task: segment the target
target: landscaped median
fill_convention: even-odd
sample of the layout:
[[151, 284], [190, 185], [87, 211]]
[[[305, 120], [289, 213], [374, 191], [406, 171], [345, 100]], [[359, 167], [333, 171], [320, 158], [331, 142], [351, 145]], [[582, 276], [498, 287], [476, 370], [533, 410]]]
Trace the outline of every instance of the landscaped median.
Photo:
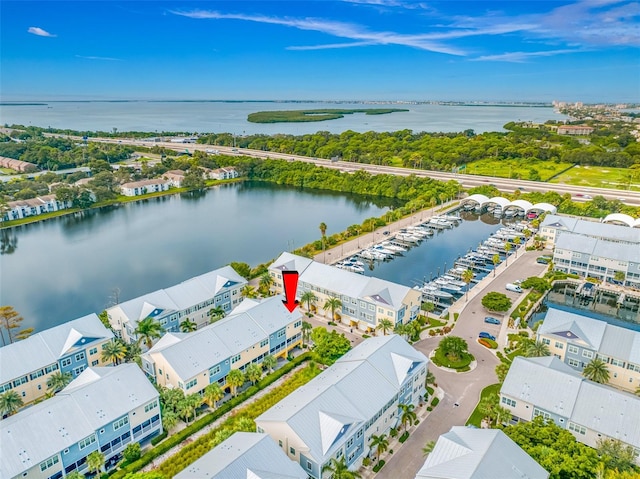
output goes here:
[[466, 341], [460, 337], [452, 336], [447, 336], [441, 340], [439, 346], [430, 356], [431, 361], [435, 366], [454, 370], [457, 372], [465, 372], [471, 370], [471, 363], [475, 361], [474, 356], [468, 352], [468, 346]]
[[129, 473], [138, 472], [154, 460], [180, 444], [198, 431], [235, 409], [234, 414], [218, 426], [184, 447], [169, 459], [160, 465], [157, 471], [168, 479], [172, 477], [209, 451], [236, 431], [247, 430], [255, 431], [254, 419], [296, 389], [310, 381], [322, 371], [316, 367], [311, 365], [294, 373], [292, 377], [288, 379], [279, 386], [247, 406], [240, 409], [241, 404], [303, 363], [311, 358], [311, 353], [304, 353], [249, 388], [241, 394], [223, 404], [213, 412], [203, 417], [181, 431], [176, 433], [160, 443], [136, 461], [110, 475], [114, 479], [121, 479]]

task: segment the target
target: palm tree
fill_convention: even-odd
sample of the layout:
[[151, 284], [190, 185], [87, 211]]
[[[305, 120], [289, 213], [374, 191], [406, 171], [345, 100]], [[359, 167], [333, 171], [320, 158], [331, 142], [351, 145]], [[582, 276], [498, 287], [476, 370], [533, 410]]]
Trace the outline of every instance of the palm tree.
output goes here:
[[135, 342], [133, 343], [125, 344], [126, 348], [125, 362], [134, 362], [140, 366], [141, 366], [141, 353], [142, 353], [140, 345]]
[[601, 384], [605, 384], [609, 381], [610, 375], [609, 371], [605, 362], [598, 358], [594, 358], [586, 365], [583, 371], [583, 376], [590, 380]]
[[[210, 407], [217, 407], [217, 401], [221, 400], [225, 396], [224, 392], [218, 383], [214, 382], [205, 387], [204, 392], [204, 402]], [[163, 423], [165, 422], [163, 417]]]
[[468, 295], [469, 285], [474, 276], [474, 274], [472, 270], [471, 269], [467, 269], [462, 273], [461, 278], [462, 276], [462, 281], [466, 283], [466, 301], [468, 301]]
[[47, 386], [48, 390], [54, 393], [54, 394], [65, 388], [71, 381], [73, 377], [71, 372], [54, 372], [47, 380]]
[[463, 339], [459, 337], [455, 336], [448, 336], [440, 340], [439, 347], [443, 354], [449, 359], [453, 361], [456, 361], [467, 352], [468, 348], [467, 342]]
[[401, 322], [399, 322], [395, 324], [394, 329], [394, 333], [405, 338], [407, 334], [407, 325]]
[[169, 434], [172, 429], [176, 426], [179, 421], [179, 419], [175, 412], [167, 410], [162, 412], [162, 423], [163, 427], [166, 431]]
[[507, 242], [506, 242], [504, 246], [505, 254], [506, 254], [505, 259], [505, 263], [507, 266], [508, 262], [508, 259], [509, 253], [512, 248], [511, 243]]
[[326, 464], [322, 467], [322, 473], [328, 472], [330, 478], [335, 479], [357, 479], [362, 476], [356, 471], [350, 471], [347, 466], [345, 457], [343, 456], [338, 460], [334, 458], [331, 458], [330, 462]]
[[495, 368], [496, 376], [497, 376], [500, 383], [504, 382], [505, 379], [508, 373], [510, 366], [510, 364], [504, 362], [500, 362]]
[[496, 270], [497, 266], [500, 262], [500, 257], [497, 253], [492, 256], [492, 260], [494, 267], [493, 274], [494, 278], [496, 274]]
[[192, 321], [188, 318], [184, 318], [186, 319], [182, 321], [179, 326], [181, 331], [186, 333], [191, 332], [197, 330], [197, 323], [194, 321]]
[[270, 273], [267, 271], [260, 276], [259, 285], [260, 289], [266, 294], [264, 295], [270, 295], [270, 288], [272, 285], [274, 281]]
[[540, 341], [532, 342], [526, 346], [524, 354], [527, 357], [537, 357], [550, 356], [550, 351], [548, 345]]
[[335, 320], [335, 314], [336, 309], [340, 308], [342, 307], [342, 303], [340, 299], [334, 296], [332, 296], [326, 300], [324, 304], [323, 309], [324, 310], [330, 309], [331, 311], [331, 321]]
[[243, 297], [253, 299], [253, 298], [257, 298], [257, 292], [253, 286], [248, 284], [241, 289], [241, 293]]
[[415, 405], [411, 404], [399, 404], [398, 407], [402, 412], [400, 418], [402, 424], [405, 429], [409, 426], [413, 425], [417, 419], [417, 415], [414, 411]]
[[119, 365], [121, 361], [125, 359], [127, 351], [126, 345], [121, 341], [117, 339], [113, 339], [102, 346], [101, 358], [103, 362], [111, 362], [115, 365]]
[[212, 318], [212, 322], [214, 322], [225, 317], [226, 313], [224, 309], [220, 306], [216, 306], [215, 308], [210, 309], [208, 313], [206, 314]]
[[304, 321], [303, 321], [301, 326], [301, 330], [303, 343], [303, 347], [310, 340], [311, 334], [313, 327], [311, 323]]
[[148, 350], [153, 346], [153, 340], [161, 337], [165, 331], [161, 324], [152, 317], [148, 317], [139, 322], [134, 332], [138, 339], [137, 343], [144, 342]]
[[239, 369], [233, 369], [228, 373], [227, 378], [227, 383], [231, 390], [233, 396], [235, 397], [237, 393], [237, 388], [242, 386], [244, 384], [245, 380], [244, 374]]
[[195, 418], [196, 413], [196, 409], [202, 404], [202, 397], [198, 393], [194, 393], [187, 396], [178, 403], [178, 409], [181, 416], [184, 417], [188, 424], [190, 416]]
[[317, 300], [318, 302], [318, 297], [311, 291], [305, 291], [301, 296], [300, 301], [307, 304], [307, 307], [308, 311], [311, 311], [311, 306], [316, 304]]
[[101, 471], [104, 465], [105, 461], [105, 456], [99, 451], [97, 450], [90, 453], [87, 457], [87, 466], [90, 472], [97, 473]]
[[370, 447], [376, 449], [376, 460], [379, 461], [380, 455], [388, 450], [389, 442], [385, 434], [377, 436], [378, 435], [372, 435], [370, 439]]
[[430, 313], [434, 311], [436, 306], [435, 305], [433, 302], [428, 301], [422, 304], [422, 310], [426, 312], [428, 317]]
[[[277, 360], [274, 356], [270, 355], [266, 355], [263, 359], [262, 362], [262, 366], [267, 369], [269, 373], [273, 372], [273, 371], [277, 364]], [[304, 326], [304, 321], [303, 324]]]
[[324, 252], [325, 244], [325, 238], [327, 227], [327, 225], [323, 222], [321, 222], [319, 226], [319, 228], [321, 232], [322, 249]]
[[515, 257], [517, 258], [518, 249], [522, 241], [520, 237], [515, 237], [513, 241], [513, 242], [515, 246]]
[[433, 440], [426, 443], [422, 450], [422, 451], [426, 457], [427, 456], [432, 452], [434, 448], [436, 443]]
[[7, 415], [11, 415], [17, 412], [23, 405], [23, 401], [20, 395], [15, 391], [9, 390], [0, 395], [0, 410], [1, 416]]
[[376, 329], [381, 330], [383, 331], [383, 335], [386, 335], [388, 331], [393, 330], [394, 326], [394, 324], [391, 320], [384, 318], [385, 319], [381, 319], [376, 327]]
[[429, 386], [430, 385], [435, 384], [436, 380], [434, 373], [428, 370], [427, 373], [425, 380], [425, 386]]
[[261, 366], [255, 363], [252, 363], [246, 367], [245, 371], [245, 375], [246, 379], [252, 383], [252, 385], [256, 385], [254, 384], [261, 379], [263, 371]]

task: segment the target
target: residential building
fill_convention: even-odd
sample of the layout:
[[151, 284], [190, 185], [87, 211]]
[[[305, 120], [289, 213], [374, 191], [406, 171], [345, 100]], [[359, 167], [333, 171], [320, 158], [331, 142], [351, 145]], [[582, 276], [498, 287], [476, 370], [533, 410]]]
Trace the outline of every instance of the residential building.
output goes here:
[[549, 473], [543, 468], [501, 430], [495, 429], [481, 429], [459, 426], [453, 426], [450, 431], [439, 437], [432, 452], [428, 456], [423, 466], [416, 475], [416, 479], [484, 479], [488, 478], [505, 479], [545, 479], [549, 478]]
[[582, 372], [585, 366], [593, 359], [597, 357], [607, 363], [610, 376], [609, 384], [634, 393], [640, 386], [640, 332], [628, 329], [599, 320], [553, 308], [550, 308], [537, 332], [537, 340], [547, 344], [551, 353], [577, 371]]
[[244, 371], [249, 364], [255, 363], [260, 364], [266, 355], [286, 358], [293, 348], [301, 345], [302, 341], [301, 329], [302, 315], [298, 308], [291, 313], [282, 304], [283, 296], [275, 296], [259, 301], [250, 299], [246, 299], [228, 316], [192, 333], [168, 333], [143, 356], [143, 370], [158, 384], [172, 388], [180, 388], [187, 394], [202, 393], [209, 384], [217, 382], [223, 389], [227, 387], [227, 376], [230, 370], [237, 369]]
[[239, 174], [235, 168], [231, 167], [224, 167], [218, 168], [213, 170], [207, 169], [205, 174], [208, 179], [216, 179], [220, 180], [238, 178]]
[[582, 277], [590, 277], [603, 281], [619, 283], [640, 289], [640, 243], [634, 244], [615, 242], [563, 231], [556, 240], [553, 256], [554, 270], [576, 274]]
[[161, 179], [147, 179], [138, 181], [125, 183], [121, 185], [121, 191], [124, 196], [138, 196], [155, 192], [167, 191], [170, 185], [168, 180]]
[[587, 135], [591, 134], [594, 130], [594, 128], [588, 126], [582, 125], [564, 125], [562, 126], [558, 126], [557, 131], [558, 135]]
[[310, 477], [317, 479], [329, 476], [321, 470], [332, 459], [344, 458], [349, 469], [358, 470], [365, 456], [376, 453], [370, 447], [370, 436], [388, 434], [401, 420], [400, 404], [417, 404], [425, 394], [425, 383], [428, 359], [396, 334], [367, 339], [346, 354], [330, 367], [308, 383], [293, 392], [256, 419], [257, 431], [268, 433], [284, 451], [290, 459], [300, 464]]
[[241, 291], [248, 281], [238, 274], [230, 266], [226, 266], [190, 279], [169, 288], [156, 291], [127, 301], [107, 309], [107, 315], [110, 323], [117, 336], [128, 342], [136, 342], [138, 338], [135, 332], [138, 322], [148, 317], [154, 318], [168, 331], [176, 332], [180, 330], [180, 323], [187, 319], [196, 323], [198, 329], [210, 323], [211, 317], [211, 311], [219, 308], [227, 314], [242, 301]]
[[372, 331], [385, 319], [390, 320], [393, 324], [410, 322], [418, 317], [422, 300], [420, 291], [388, 281], [362, 275], [313, 261], [313, 260], [285, 252], [269, 266], [269, 271], [274, 281], [272, 288], [277, 292], [283, 292], [282, 272], [294, 270], [299, 272], [298, 299], [307, 291], [312, 291], [318, 299], [316, 309], [323, 307], [327, 299], [338, 298], [343, 303], [337, 311], [339, 318], [335, 318], [361, 330]]
[[115, 367], [103, 368], [89, 368], [54, 397], [22, 411], [0, 422], [0, 442], [1, 446], [0, 478], [39, 478], [58, 479], [74, 471], [87, 474], [87, 456], [94, 451], [99, 451], [105, 456], [107, 468], [118, 461], [125, 446], [133, 441], [143, 443], [162, 432], [158, 392], [136, 365], [130, 363]]
[[39, 169], [36, 164], [23, 161], [11, 158], [0, 156], [0, 167], [14, 170], [18, 172], [34, 172]]
[[101, 357], [103, 346], [114, 338], [113, 333], [104, 326], [95, 313], [88, 315], [32, 335], [25, 339], [0, 348], [0, 394], [11, 389], [20, 395], [25, 405], [44, 397], [47, 392], [47, 381], [52, 374], [59, 372], [69, 372], [75, 378], [88, 367], [105, 365]]
[[614, 224], [602, 223], [596, 221], [567, 216], [563, 216], [552, 214], [547, 214], [542, 222], [540, 226], [538, 235], [545, 239], [547, 247], [553, 248], [558, 237], [565, 232], [572, 233], [583, 236], [617, 243], [635, 245], [640, 247], [640, 229], [631, 228], [624, 226]]
[[592, 447], [596, 447], [598, 440], [615, 439], [633, 447], [636, 451], [640, 450], [640, 397], [633, 394], [587, 380], [578, 372], [554, 356], [535, 358], [515, 357], [500, 391], [501, 405], [511, 411], [513, 421], [530, 421], [535, 417], [540, 416], [573, 433], [577, 440]]
[[170, 187], [180, 188], [185, 177], [185, 172], [182, 170], [170, 170], [163, 174], [163, 178], [169, 182]]
[[11, 201], [7, 203], [7, 208], [2, 220], [6, 221], [15, 220], [61, 210], [72, 207], [71, 202], [65, 202], [57, 200], [55, 194], [52, 194], [24, 200]]
[[300, 466], [289, 459], [267, 434], [243, 432], [237, 432], [231, 436], [177, 475], [175, 479], [285, 479], [307, 479], [307, 474]]

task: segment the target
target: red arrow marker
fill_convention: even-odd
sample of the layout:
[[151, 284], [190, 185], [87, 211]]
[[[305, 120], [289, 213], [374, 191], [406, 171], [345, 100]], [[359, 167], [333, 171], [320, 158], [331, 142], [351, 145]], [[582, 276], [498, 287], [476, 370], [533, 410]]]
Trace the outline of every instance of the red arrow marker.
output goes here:
[[298, 281], [299, 275], [297, 271], [283, 271], [283, 279], [285, 299], [283, 303], [290, 313], [298, 306], [299, 302], [295, 299], [296, 295]]

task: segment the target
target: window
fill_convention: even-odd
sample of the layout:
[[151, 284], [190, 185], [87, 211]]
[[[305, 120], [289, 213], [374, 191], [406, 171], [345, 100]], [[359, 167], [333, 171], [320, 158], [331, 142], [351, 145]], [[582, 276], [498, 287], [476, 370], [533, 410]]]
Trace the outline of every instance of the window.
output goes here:
[[114, 431], [119, 429], [122, 427], [123, 427], [129, 423], [128, 417], [126, 416], [113, 423], [113, 427]]
[[536, 408], [534, 408], [533, 417], [542, 416], [545, 420], [549, 420], [551, 419], [551, 415], [548, 413], [540, 410]]
[[213, 366], [215, 367], [210, 368], [209, 372], [210, 376], [214, 376], [220, 373], [221, 369], [221, 366], [219, 365]]
[[583, 426], [581, 426], [572, 422], [569, 422], [568, 429], [579, 434], [584, 435], [586, 434], [586, 428]]
[[83, 365], [73, 369], [74, 376], [76, 376], [83, 372], [85, 368], [85, 366]]
[[631, 370], [635, 372], [640, 372], [640, 366], [629, 363], [627, 365], [627, 369]]
[[154, 401], [146, 405], [145, 406], [145, 413], [148, 412], [153, 409], [157, 407], [157, 401]]
[[241, 357], [241, 355], [237, 354], [239, 355], [236, 355], [231, 358], [231, 362], [232, 364], [237, 362], [240, 361]]
[[562, 349], [564, 348], [564, 344], [560, 342], [556, 341], [555, 343], [555, 347], [558, 349]]
[[260, 342], [260, 347], [264, 347], [268, 345], [269, 344], [269, 340], [267, 339], [265, 339]]
[[80, 451], [87, 447], [96, 442], [96, 438], [95, 434], [92, 434], [92, 435], [78, 442], [79, 447]]
[[279, 440], [278, 443], [279, 443], [279, 447], [282, 447], [283, 445], [282, 440]]
[[292, 447], [290, 447], [290, 453], [291, 455], [295, 455], [295, 449]]
[[625, 366], [625, 362], [623, 361], [612, 358], [610, 364], [614, 366], [623, 367]]
[[580, 361], [573, 359], [569, 359], [568, 362], [569, 365], [573, 367], [580, 367], [581, 364]]
[[308, 470], [311, 470], [312, 468], [312, 464], [311, 462], [307, 460], [306, 462], [306, 466]]
[[591, 351], [587, 350], [583, 350], [583, 354], [582, 352], [583, 357], [591, 359], [592, 357], [593, 359], [594, 353]]
[[97, 353], [97, 347], [93, 347], [95, 348], [90, 349], [89, 354], [92, 355]]
[[72, 361], [71, 362], [71, 358], [64, 358], [61, 363], [62, 365], [62, 367], [66, 367], [70, 365]]
[[572, 354], [578, 354], [579, 352], [579, 348], [575, 346], [571, 345], [569, 345], [568, 348], [568, 352]]
[[197, 384], [197, 379], [193, 379], [186, 383], [186, 389], [189, 389], [193, 387]]
[[278, 338], [281, 338], [285, 336], [286, 332], [285, 330], [282, 330], [278, 332], [277, 335]]
[[296, 321], [294, 324], [294, 328], [298, 328], [301, 327], [301, 321]]
[[91, 366], [94, 367], [92, 366], [97, 366], [99, 362], [99, 360], [93, 360]]
[[352, 446], [354, 442], [354, 438], [352, 437], [347, 441], [346, 446], [348, 448]]
[[502, 397], [501, 402], [511, 407], [515, 407], [517, 403], [516, 401], [506, 397]]
[[550, 340], [546, 338], [542, 338], [542, 343], [547, 344], [545, 345], [550, 345]]
[[79, 353], [78, 352], [75, 356], [75, 360], [77, 361], [80, 361], [85, 359], [85, 355], [84, 351]]
[[51, 467], [59, 462], [59, 459], [57, 455], [52, 457], [51, 457], [45, 461], [40, 464], [41, 471], [45, 471], [47, 469]]

